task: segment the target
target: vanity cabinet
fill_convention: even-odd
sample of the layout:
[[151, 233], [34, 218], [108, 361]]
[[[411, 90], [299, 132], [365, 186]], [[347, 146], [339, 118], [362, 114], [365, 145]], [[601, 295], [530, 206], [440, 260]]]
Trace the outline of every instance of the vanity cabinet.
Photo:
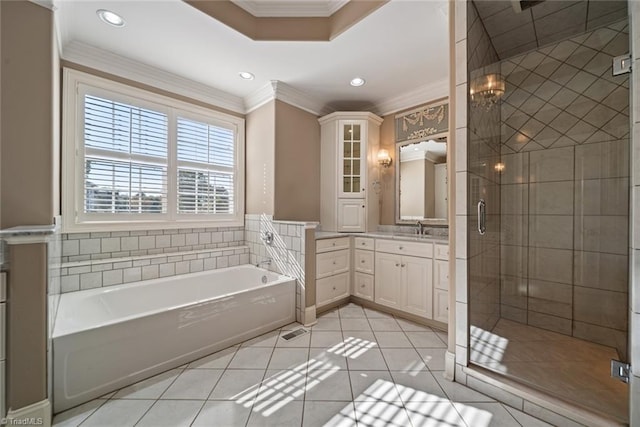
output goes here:
[[378, 179], [376, 158], [379, 144], [379, 128], [383, 119], [369, 112], [335, 112], [319, 119], [321, 127], [321, 205], [320, 220], [325, 231], [352, 232], [363, 232], [375, 229], [378, 223], [378, 196], [373, 186]]
[[375, 302], [410, 313], [432, 319], [433, 311], [433, 263], [431, 258], [433, 245], [429, 243], [402, 242], [383, 240], [376, 240], [375, 271]]
[[355, 237], [354, 242], [354, 270], [353, 295], [369, 301], [374, 301], [374, 278], [375, 268], [374, 245], [374, 239], [370, 238]]
[[342, 237], [340, 238], [316, 240], [316, 306], [319, 308], [333, 302], [349, 296], [350, 272], [350, 237]]
[[434, 244], [434, 290], [433, 319], [440, 322], [448, 323], [448, 308], [449, 302], [448, 298], [449, 280], [449, 264], [448, 260], [449, 256], [449, 249], [448, 245], [442, 244]]

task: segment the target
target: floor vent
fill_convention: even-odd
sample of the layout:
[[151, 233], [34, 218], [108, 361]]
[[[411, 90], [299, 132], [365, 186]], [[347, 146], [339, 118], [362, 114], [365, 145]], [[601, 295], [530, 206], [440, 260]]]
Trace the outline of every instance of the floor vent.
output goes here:
[[291, 340], [295, 338], [303, 335], [309, 332], [309, 331], [303, 328], [299, 328], [286, 334], [282, 336], [283, 339], [287, 341]]

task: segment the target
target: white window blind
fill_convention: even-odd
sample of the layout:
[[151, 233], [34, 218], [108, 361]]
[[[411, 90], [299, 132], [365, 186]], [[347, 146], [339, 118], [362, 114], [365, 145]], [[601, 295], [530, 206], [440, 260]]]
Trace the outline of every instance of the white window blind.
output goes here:
[[99, 213], [161, 214], [167, 212], [168, 124], [168, 116], [164, 113], [87, 94], [84, 98], [84, 214]]
[[178, 213], [183, 214], [234, 214], [234, 181], [235, 137], [233, 129], [193, 120], [178, 116], [177, 121], [178, 199], [177, 197]]
[[167, 229], [231, 226], [244, 224], [244, 119], [239, 117], [71, 69], [65, 69], [63, 73], [62, 219], [65, 232], [127, 230]]

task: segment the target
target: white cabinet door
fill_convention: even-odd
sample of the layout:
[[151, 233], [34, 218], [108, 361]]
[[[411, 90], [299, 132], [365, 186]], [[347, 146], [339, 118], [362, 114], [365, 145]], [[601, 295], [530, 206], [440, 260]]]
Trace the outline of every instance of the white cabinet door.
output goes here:
[[402, 286], [401, 281], [402, 277], [401, 262], [401, 256], [397, 255], [382, 253], [377, 253], [375, 259], [375, 290], [374, 295], [376, 303], [392, 307], [401, 308], [402, 303], [401, 298], [401, 290]]
[[352, 199], [338, 199], [338, 231], [345, 232], [365, 232], [365, 204], [364, 200]]
[[374, 289], [374, 276], [370, 274], [366, 274], [357, 272], [356, 271], [354, 279], [354, 295], [361, 298], [368, 300], [373, 301]]
[[404, 294], [403, 296], [404, 310], [411, 313], [429, 318], [432, 318], [432, 294], [433, 290], [432, 283], [432, 259], [403, 256], [401, 260], [402, 279]]
[[447, 290], [449, 289], [449, 283], [448, 279], [449, 275], [449, 265], [448, 261], [438, 260], [434, 260], [434, 286], [436, 289]]
[[439, 289], [434, 289], [434, 320], [445, 323], [448, 323], [448, 303], [449, 305], [448, 296], [448, 291], [443, 290]]
[[332, 302], [348, 296], [349, 294], [349, 274], [347, 273], [340, 274], [316, 280], [316, 306], [321, 307]]
[[374, 254], [372, 251], [364, 250], [360, 250], [356, 249], [354, 252], [354, 257], [355, 271], [364, 273], [369, 274], [374, 274]]
[[365, 198], [366, 176], [365, 172], [367, 164], [366, 161], [366, 121], [352, 120], [340, 120], [339, 125], [338, 168], [339, 173], [338, 178], [338, 198]]

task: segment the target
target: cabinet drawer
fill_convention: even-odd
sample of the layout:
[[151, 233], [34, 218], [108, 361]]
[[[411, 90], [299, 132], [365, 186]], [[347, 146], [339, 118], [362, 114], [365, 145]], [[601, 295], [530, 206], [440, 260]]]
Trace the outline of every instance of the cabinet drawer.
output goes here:
[[434, 288], [447, 291], [449, 288], [449, 265], [448, 261], [438, 260], [434, 260]]
[[374, 274], [374, 252], [365, 250], [360, 250], [356, 249], [354, 258], [355, 268], [356, 271], [370, 274]]
[[434, 257], [435, 259], [444, 260], [448, 260], [449, 258], [449, 249], [448, 245], [440, 244], [434, 244]]
[[354, 287], [354, 295], [367, 300], [373, 301], [374, 283], [374, 276], [369, 274], [360, 273], [356, 272], [354, 279], [355, 280]]
[[443, 290], [439, 289], [434, 289], [434, 320], [445, 323], [448, 323], [448, 291]]
[[407, 241], [388, 240], [376, 239], [376, 251], [390, 253], [423, 257], [432, 258], [433, 254], [433, 244], [431, 243], [405, 242]]
[[375, 248], [375, 240], [372, 238], [355, 237], [355, 243], [354, 248], [357, 249], [370, 250], [374, 250]]
[[316, 278], [318, 279], [340, 273], [349, 271], [350, 266], [349, 259], [349, 250], [347, 249], [337, 251], [321, 253], [316, 256]]
[[320, 253], [324, 252], [337, 250], [342, 249], [349, 249], [349, 237], [340, 237], [342, 238], [321, 239], [316, 241], [316, 253]]
[[316, 281], [316, 305], [320, 307], [341, 298], [349, 295], [348, 291], [349, 277], [349, 273], [344, 273], [324, 278]]

